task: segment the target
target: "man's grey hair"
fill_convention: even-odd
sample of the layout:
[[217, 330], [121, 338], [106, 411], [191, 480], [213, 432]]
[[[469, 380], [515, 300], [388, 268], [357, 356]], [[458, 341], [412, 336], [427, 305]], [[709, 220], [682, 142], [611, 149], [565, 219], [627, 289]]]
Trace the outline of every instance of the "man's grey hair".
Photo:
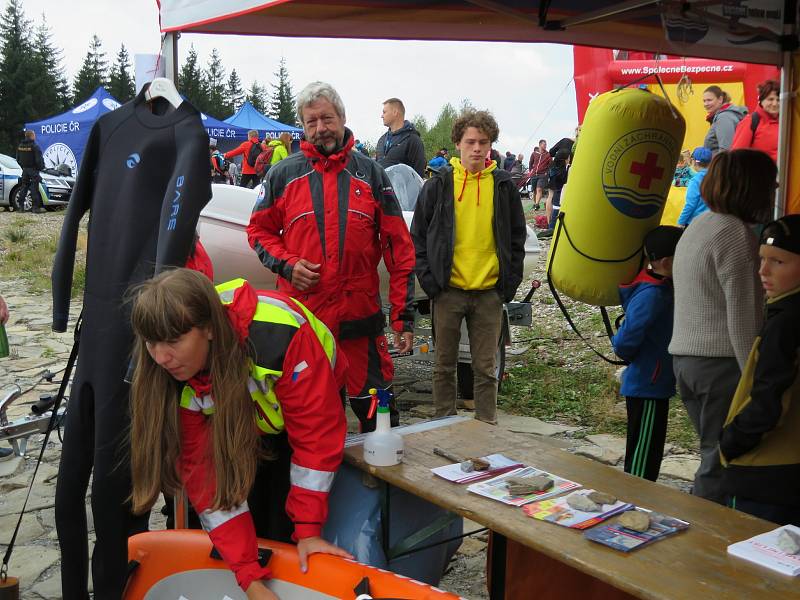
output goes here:
[[339, 116], [344, 119], [345, 117], [345, 108], [342, 100], [338, 93], [330, 84], [320, 81], [316, 81], [309, 84], [298, 94], [296, 102], [297, 108], [297, 115], [301, 125], [303, 122], [303, 109], [307, 106], [316, 102], [321, 99], [325, 99], [331, 103]]

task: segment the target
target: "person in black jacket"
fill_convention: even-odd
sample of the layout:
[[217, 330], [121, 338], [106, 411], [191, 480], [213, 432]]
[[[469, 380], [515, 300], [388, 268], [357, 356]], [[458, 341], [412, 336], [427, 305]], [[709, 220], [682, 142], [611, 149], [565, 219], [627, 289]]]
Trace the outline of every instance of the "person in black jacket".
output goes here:
[[382, 121], [389, 129], [378, 141], [376, 150], [377, 154], [377, 162], [384, 168], [398, 164], [405, 164], [413, 168], [421, 177], [425, 176], [426, 163], [424, 146], [419, 133], [411, 123], [405, 119], [405, 106], [399, 98], [391, 98], [383, 102]]
[[32, 201], [31, 212], [38, 213], [45, 212], [39, 188], [41, 180], [40, 171], [45, 168], [41, 149], [35, 141], [35, 132], [31, 130], [25, 130], [24, 139], [18, 146], [16, 156], [18, 164], [22, 167], [21, 186], [16, 196], [16, 205], [14, 199], [10, 199], [10, 207], [21, 212], [25, 212], [25, 199], [30, 191]]
[[491, 144], [497, 140], [499, 132], [496, 121], [489, 112], [469, 110], [454, 122], [451, 138], [460, 151], [461, 159], [453, 158], [448, 166], [442, 168], [425, 183], [419, 195], [411, 228], [416, 255], [416, 274], [423, 289], [432, 300], [433, 327], [436, 346], [433, 385], [435, 417], [456, 414], [456, 369], [458, 361], [461, 322], [466, 318], [472, 359], [476, 419], [496, 424], [497, 379], [495, 359], [501, 333], [503, 303], [512, 300], [522, 279], [527, 230], [519, 193], [508, 172], [498, 169], [494, 161], [486, 160]]

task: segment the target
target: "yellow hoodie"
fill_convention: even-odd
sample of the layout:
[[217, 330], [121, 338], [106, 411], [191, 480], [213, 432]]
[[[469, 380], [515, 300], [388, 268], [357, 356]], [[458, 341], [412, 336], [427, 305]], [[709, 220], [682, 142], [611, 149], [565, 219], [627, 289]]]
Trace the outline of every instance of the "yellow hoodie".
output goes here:
[[498, 167], [494, 161], [480, 172], [473, 174], [466, 171], [462, 165], [460, 159], [453, 157], [450, 162], [454, 170], [454, 251], [450, 285], [465, 290], [481, 290], [493, 288], [498, 280], [499, 266], [493, 229], [494, 207], [494, 177], [490, 174]]

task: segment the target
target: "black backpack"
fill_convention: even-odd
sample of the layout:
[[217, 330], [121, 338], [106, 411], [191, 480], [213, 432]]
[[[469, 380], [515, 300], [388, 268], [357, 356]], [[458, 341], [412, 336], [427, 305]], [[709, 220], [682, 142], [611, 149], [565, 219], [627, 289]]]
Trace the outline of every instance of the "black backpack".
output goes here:
[[750, 147], [752, 148], [755, 139], [756, 131], [758, 127], [760, 119], [759, 113], [754, 111], [751, 115], [751, 121], [750, 125], [751, 133], [751, 138]]
[[250, 167], [255, 167], [258, 156], [261, 154], [262, 150], [260, 142], [253, 142], [248, 152], [247, 157], [247, 162]]

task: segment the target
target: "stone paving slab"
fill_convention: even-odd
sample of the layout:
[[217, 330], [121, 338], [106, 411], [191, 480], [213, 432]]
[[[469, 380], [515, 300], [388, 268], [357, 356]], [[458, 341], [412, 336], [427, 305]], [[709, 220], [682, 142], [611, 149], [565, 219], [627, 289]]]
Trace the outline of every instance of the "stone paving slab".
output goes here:
[[593, 459], [608, 465], [615, 466], [619, 464], [624, 457], [624, 451], [620, 452], [614, 448], [595, 445], [593, 444], [586, 444], [577, 447], [573, 451], [575, 454]]
[[542, 436], [551, 436], [560, 434], [571, 433], [579, 430], [579, 428], [555, 423], [549, 423], [533, 417], [510, 415], [501, 411], [497, 411], [498, 425], [508, 429], [513, 432], [518, 433], [534, 434]]
[[700, 460], [694, 455], [675, 455], [666, 457], [662, 462], [661, 474], [667, 477], [687, 481], [693, 481], [696, 472], [700, 464]]
[[[59, 560], [59, 551], [54, 548], [41, 545], [20, 545], [15, 547], [9, 565], [9, 574], [12, 574], [20, 580], [22, 591], [38, 579], [42, 574]], [[26, 597], [23, 591], [22, 598]]]

